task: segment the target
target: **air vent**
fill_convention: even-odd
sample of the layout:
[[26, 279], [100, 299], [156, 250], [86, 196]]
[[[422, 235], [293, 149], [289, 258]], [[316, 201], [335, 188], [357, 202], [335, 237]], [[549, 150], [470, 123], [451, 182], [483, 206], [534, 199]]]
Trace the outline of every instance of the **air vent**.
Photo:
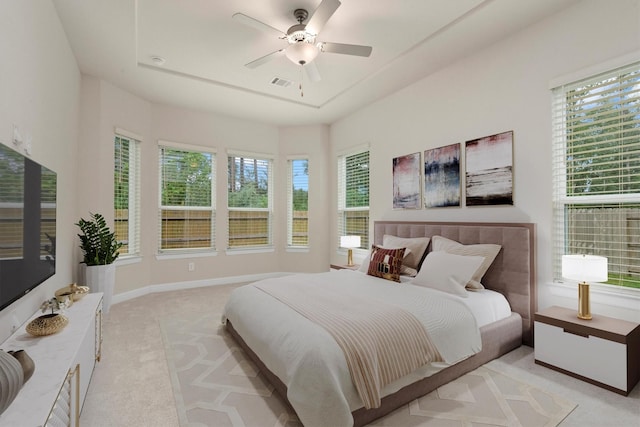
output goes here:
[[292, 81], [281, 78], [275, 77], [271, 80], [271, 84], [274, 85], [282, 87], [286, 87], [285, 88], [290, 86], [294, 83]]

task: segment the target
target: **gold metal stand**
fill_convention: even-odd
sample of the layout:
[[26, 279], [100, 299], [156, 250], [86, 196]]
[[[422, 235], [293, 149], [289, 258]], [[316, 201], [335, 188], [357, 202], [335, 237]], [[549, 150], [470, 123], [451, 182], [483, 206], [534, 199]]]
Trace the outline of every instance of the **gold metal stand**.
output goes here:
[[578, 305], [578, 318], [586, 320], [591, 320], [592, 316], [590, 312], [589, 284], [585, 282], [581, 282], [578, 286], [579, 293], [578, 298], [579, 298]]
[[355, 265], [353, 262], [353, 251], [350, 247], [348, 250], [347, 265], [348, 266], [350, 267]]

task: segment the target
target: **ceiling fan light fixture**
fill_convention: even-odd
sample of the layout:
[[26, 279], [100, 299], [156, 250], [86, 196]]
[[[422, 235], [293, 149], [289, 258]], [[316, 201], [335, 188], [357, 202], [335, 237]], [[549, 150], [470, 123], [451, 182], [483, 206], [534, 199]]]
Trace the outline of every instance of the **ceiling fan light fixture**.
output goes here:
[[286, 57], [294, 63], [299, 65], [303, 65], [309, 63], [314, 60], [319, 53], [319, 49], [316, 45], [304, 42], [298, 42], [288, 46], [285, 51]]

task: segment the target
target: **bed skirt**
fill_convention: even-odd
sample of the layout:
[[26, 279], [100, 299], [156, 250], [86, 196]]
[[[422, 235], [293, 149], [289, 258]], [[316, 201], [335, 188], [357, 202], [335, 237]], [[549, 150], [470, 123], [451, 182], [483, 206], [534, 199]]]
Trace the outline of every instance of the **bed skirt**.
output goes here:
[[[359, 408], [352, 413], [355, 427], [363, 426], [422, 396], [496, 358], [522, 345], [522, 317], [515, 312], [509, 317], [481, 327], [482, 351], [454, 365], [444, 369], [431, 376], [406, 386], [394, 393], [382, 398], [381, 407], [371, 409]], [[248, 346], [235, 330], [231, 322], [227, 321], [226, 326], [227, 330], [281, 396], [288, 403], [286, 385], [266, 367], [256, 354]]]

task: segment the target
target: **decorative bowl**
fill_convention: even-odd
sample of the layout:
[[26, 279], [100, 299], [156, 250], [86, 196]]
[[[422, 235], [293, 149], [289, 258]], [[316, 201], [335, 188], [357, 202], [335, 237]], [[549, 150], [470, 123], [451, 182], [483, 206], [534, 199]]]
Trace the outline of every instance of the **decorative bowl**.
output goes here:
[[73, 283], [68, 286], [58, 289], [55, 293], [55, 297], [61, 302], [65, 299], [60, 299], [60, 297], [71, 296], [72, 302], [80, 300], [83, 296], [87, 294], [90, 290], [88, 286], [79, 286]]
[[27, 324], [26, 331], [33, 336], [41, 336], [50, 335], [60, 331], [62, 329], [68, 324], [68, 318], [62, 314], [56, 313], [50, 313], [37, 317]]

